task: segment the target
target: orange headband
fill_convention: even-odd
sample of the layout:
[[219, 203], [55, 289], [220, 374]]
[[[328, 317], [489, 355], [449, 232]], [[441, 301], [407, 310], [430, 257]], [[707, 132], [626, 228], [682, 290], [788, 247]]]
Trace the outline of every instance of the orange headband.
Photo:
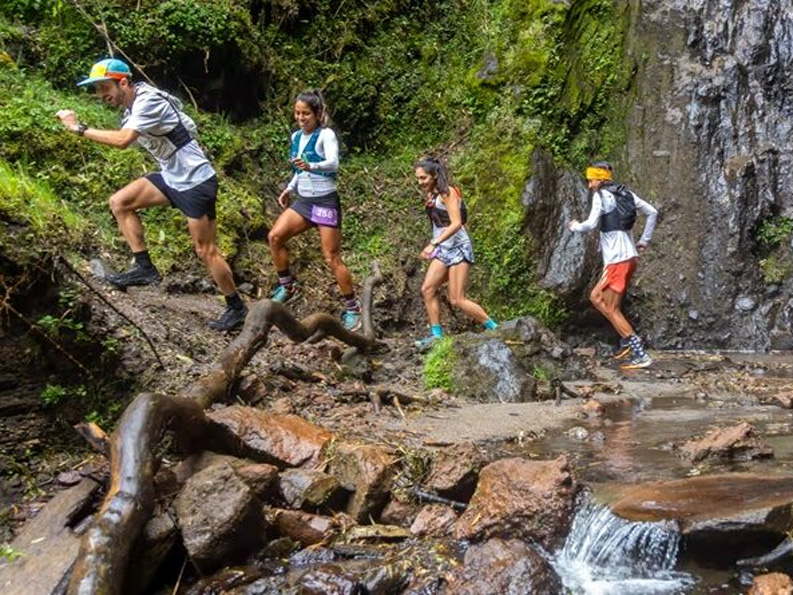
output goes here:
[[607, 169], [598, 167], [587, 167], [586, 170], [585, 176], [587, 180], [601, 180], [608, 181], [612, 180], [612, 172]]

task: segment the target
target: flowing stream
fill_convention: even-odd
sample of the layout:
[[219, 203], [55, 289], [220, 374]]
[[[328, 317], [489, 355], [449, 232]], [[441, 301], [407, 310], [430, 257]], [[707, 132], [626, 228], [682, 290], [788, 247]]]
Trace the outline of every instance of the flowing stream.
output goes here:
[[640, 595], [679, 593], [694, 585], [695, 580], [692, 575], [675, 570], [680, 542], [680, 534], [674, 522], [631, 522], [617, 517], [607, 508], [587, 500], [580, 508], [573, 522], [571, 530], [562, 549], [554, 557], [554, 565], [566, 588], [577, 594], [598, 595], [614, 594], [625, 595], [633, 594]]

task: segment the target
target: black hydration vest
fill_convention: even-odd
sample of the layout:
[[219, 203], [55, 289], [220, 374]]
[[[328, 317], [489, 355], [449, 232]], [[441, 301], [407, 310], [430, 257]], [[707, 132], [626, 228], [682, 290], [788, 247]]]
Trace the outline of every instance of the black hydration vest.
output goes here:
[[[448, 227], [451, 223], [450, 216], [447, 209], [441, 209], [436, 206], [439, 197], [437, 194], [432, 202], [432, 206], [426, 206], [425, 210], [433, 226], [438, 227]], [[467, 222], [467, 209], [461, 195], [460, 208], [461, 221], [464, 226]]]
[[159, 135], [152, 134], [151, 136], [158, 136], [166, 138], [175, 146], [174, 153], [188, 144], [193, 140], [193, 136], [184, 124], [181, 117], [180, 111], [176, 105], [171, 101], [169, 97], [161, 93], [157, 93], [160, 97], [164, 99], [174, 111], [178, 119], [178, 123], [173, 129], [166, 133]]
[[610, 192], [615, 198], [616, 205], [614, 209], [607, 213], [601, 214], [600, 219], [600, 232], [621, 231], [629, 231], [633, 228], [636, 218], [636, 209], [634, 196], [624, 185], [613, 183], [608, 183], [600, 188]]

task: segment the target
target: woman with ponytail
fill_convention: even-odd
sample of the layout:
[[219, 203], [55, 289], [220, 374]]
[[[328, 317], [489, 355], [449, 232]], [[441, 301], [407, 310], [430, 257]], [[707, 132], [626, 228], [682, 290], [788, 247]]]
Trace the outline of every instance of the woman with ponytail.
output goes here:
[[314, 89], [299, 94], [295, 101], [294, 117], [300, 128], [291, 135], [290, 155], [293, 177], [277, 199], [284, 210], [269, 233], [268, 239], [273, 262], [278, 275], [278, 286], [270, 298], [286, 304], [299, 294], [299, 284], [291, 272], [288, 251], [285, 245], [289, 239], [314, 227], [318, 229], [324, 258], [335, 277], [346, 306], [342, 319], [346, 329], [356, 331], [361, 325], [360, 303], [355, 294], [352, 277], [341, 256], [341, 222], [342, 216], [336, 180], [339, 163], [339, 144], [335, 133], [328, 125], [329, 119], [326, 105], [320, 90]]
[[449, 303], [491, 331], [498, 326], [479, 304], [466, 297], [465, 292], [469, 277], [470, 266], [474, 261], [472, 242], [465, 227], [467, 220], [467, 211], [459, 189], [451, 185], [446, 167], [439, 159], [427, 155], [414, 164], [416, 178], [425, 195], [425, 209], [432, 225], [432, 238], [420, 255], [430, 261], [421, 290], [431, 329], [431, 335], [415, 342], [419, 349], [426, 349], [436, 340], [444, 335], [440, 321], [440, 305], [437, 294], [442, 284], [448, 281]]

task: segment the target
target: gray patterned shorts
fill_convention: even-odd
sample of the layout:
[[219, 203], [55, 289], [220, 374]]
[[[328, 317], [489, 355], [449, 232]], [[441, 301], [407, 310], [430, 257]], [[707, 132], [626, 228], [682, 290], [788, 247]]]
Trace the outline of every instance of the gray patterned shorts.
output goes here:
[[471, 264], [475, 262], [472, 244], [469, 238], [457, 238], [453, 237], [440, 244], [434, 256], [447, 267], [453, 266], [462, 262], [467, 262]]

